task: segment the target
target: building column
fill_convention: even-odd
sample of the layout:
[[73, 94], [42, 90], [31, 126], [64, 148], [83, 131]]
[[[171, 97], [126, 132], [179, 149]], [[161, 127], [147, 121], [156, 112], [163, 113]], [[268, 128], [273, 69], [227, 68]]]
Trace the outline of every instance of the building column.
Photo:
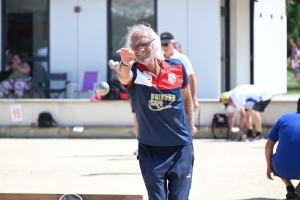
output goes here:
[[249, 1], [234, 0], [230, 0], [230, 43], [230, 87], [231, 89], [239, 85], [244, 84], [250, 84], [250, 6]]

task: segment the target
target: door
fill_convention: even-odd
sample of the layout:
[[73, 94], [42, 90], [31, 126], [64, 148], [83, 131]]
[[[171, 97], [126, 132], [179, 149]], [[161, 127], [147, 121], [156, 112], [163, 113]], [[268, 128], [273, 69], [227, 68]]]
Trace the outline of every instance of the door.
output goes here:
[[[108, 55], [107, 60], [111, 59], [115, 61], [120, 61], [120, 56], [115, 52], [124, 45], [124, 40], [122, 40], [127, 32], [127, 27], [131, 26], [140, 22], [145, 22], [149, 24], [156, 31], [156, 0], [107, 0], [108, 10]], [[115, 73], [108, 69], [108, 76], [107, 80], [109, 80], [115, 76]]]
[[221, 92], [230, 90], [230, 62], [229, 57], [230, 59], [229, 51], [230, 53], [229, 44], [229, 33], [230, 29], [229, 24], [229, 0], [220, 0], [221, 9], [220, 10], [220, 21], [221, 29], [220, 27], [221, 32], [220, 37], [221, 35]]

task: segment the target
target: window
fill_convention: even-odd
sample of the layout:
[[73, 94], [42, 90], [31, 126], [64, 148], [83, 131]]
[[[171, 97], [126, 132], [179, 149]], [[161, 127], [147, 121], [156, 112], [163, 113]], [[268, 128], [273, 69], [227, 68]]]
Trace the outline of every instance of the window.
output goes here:
[[32, 69], [36, 64], [42, 65], [47, 71], [49, 67], [48, 63], [49, 59], [49, 8], [49, 0], [3, 0], [2, 9], [3, 7], [3, 29], [4, 33], [2, 35], [3, 46], [2, 57], [3, 62], [10, 63], [12, 54], [17, 53], [21, 53], [24, 57], [24, 61], [29, 63]]
[[[124, 43], [123, 38], [127, 32], [127, 27], [136, 24], [140, 22], [145, 22], [149, 24], [156, 31], [156, 0], [108, 0], [108, 20], [108, 59], [119, 60], [119, 55], [115, 52], [122, 47]], [[108, 72], [108, 77], [111, 77], [109, 70]]]

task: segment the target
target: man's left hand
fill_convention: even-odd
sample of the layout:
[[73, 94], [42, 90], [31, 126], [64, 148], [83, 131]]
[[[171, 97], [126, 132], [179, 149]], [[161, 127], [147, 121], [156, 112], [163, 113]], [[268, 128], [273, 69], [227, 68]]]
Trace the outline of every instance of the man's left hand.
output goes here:
[[270, 166], [269, 168], [268, 166], [266, 174], [268, 178], [268, 179], [273, 180], [272, 175], [271, 177], [272, 172], [274, 174], [273, 170]]
[[197, 132], [197, 129], [194, 125], [192, 130], [191, 131], [193, 137]]
[[194, 111], [196, 111], [199, 107], [199, 105], [198, 100], [194, 100]]

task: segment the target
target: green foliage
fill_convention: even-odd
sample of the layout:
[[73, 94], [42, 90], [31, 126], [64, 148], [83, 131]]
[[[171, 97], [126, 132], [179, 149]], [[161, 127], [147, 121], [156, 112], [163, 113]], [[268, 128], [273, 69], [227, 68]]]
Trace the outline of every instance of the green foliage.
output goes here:
[[286, 6], [287, 24], [287, 38], [293, 38], [295, 42], [299, 33], [300, 35], [300, 0], [293, 0], [294, 2], [294, 4], [289, 4]]

